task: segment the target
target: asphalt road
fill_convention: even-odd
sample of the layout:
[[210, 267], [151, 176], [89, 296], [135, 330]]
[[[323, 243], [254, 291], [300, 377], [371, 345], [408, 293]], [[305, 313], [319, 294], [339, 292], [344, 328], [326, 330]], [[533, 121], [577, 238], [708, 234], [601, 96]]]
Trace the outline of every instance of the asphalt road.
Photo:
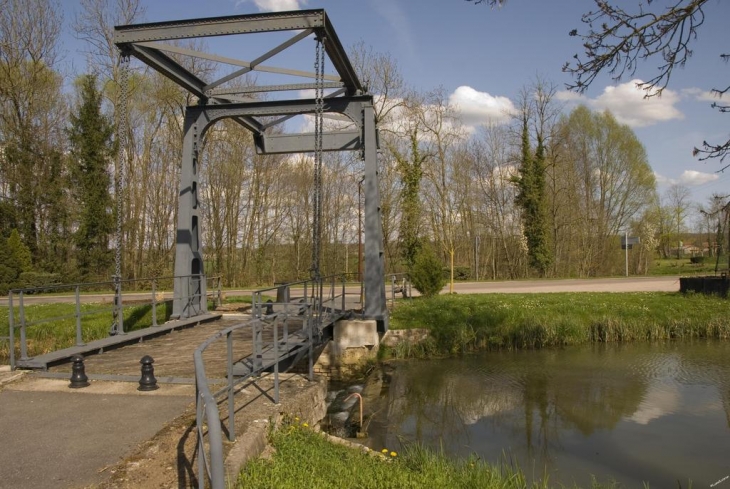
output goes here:
[[[675, 276], [655, 277], [602, 278], [594, 279], [564, 279], [476, 282], [459, 282], [454, 284], [454, 291], [459, 294], [484, 293], [529, 293], [564, 292], [670, 292], [679, 290], [679, 277]], [[23, 304], [58, 303], [69, 303], [75, 300], [74, 295], [25, 295]], [[111, 303], [113, 299], [113, 294], [89, 294], [80, 296], [83, 303]], [[124, 293], [124, 301], [151, 301], [150, 293], [131, 293]], [[252, 289], [236, 289], [223, 292], [228, 296], [251, 295]], [[360, 290], [359, 286], [346, 286], [347, 295], [357, 295]], [[8, 306], [8, 298], [3, 296], [0, 300], [0, 306]], [[172, 292], [165, 292], [164, 297], [168, 299], [172, 297]], [[390, 296], [390, 286], [386, 283], [386, 295]], [[443, 289], [443, 293], [449, 293], [449, 285]], [[18, 302], [16, 297], [13, 304], [17, 306]]]

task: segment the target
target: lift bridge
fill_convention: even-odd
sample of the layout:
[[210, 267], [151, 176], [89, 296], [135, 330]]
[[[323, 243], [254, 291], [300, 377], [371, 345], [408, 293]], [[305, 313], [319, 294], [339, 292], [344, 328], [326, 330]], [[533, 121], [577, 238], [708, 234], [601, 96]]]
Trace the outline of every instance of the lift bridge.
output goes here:
[[[199, 205], [199, 150], [204, 134], [219, 120], [230, 119], [252, 133], [257, 155], [314, 153], [312, 273], [311, 281], [283, 286], [275, 304], [267, 305], [254, 293], [253, 320], [219, 332], [199, 347], [194, 354], [197, 392], [197, 421], [199, 437], [199, 484], [203, 488], [208, 480], [213, 487], [223, 487], [222, 435], [216, 397], [227, 393], [229, 412], [235, 412], [235, 386], [269, 368], [277, 371], [275, 399], [278, 403], [278, 369], [282, 359], [301, 356], [304, 351], [310, 352], [309, 371], [312, 376], [312, 347], [325, 326], [348, 313], [343, 282], [340, 306], [336, 304], [333, 281], [328, 299], [324, 291], [326, 280], [320, 274], [322, 207], [322, 153], [334, 151], [358, 151], [364, 161], [364, 301], [361, 318], [376, 321], [380, 333], [388, 330], [378, 175], [378, 143], [373, 97], [361, 83], [325, 11], [318, 9], [116, 26], [114, 41], [121, 53], [121, 91], [120, 146], [125, 147], [127, 116], [125, 108], [129, 65], [131, 56], [173, 81], [197, 99], [197, 104], [185, 107], [176, 243], [175, 276], [185, 278], [175, 282], [172, 319], [193, 318], [207, 313], [205, 275], [201, 241], [202, 216]], [[272, 48], [250, 61], [212, 54], [187, 47], [179, 40], [208, 40], [220, 36], [238, 36], [243, 40], [255, 35], [269, 39], [280, 37]], [[215, 394], [210, 391], [202, 355], [213, 343], [226, 340], [228, 386]], [[187, 67], [186, 57], [227, 66], [228, 74], [216, 79], [204, 79]], [[235, 358], [232, 343], [243, 328], [252, 331], [254, 351], [245, 358]], [[286, 121], [301, 115], [314, 116], [314, 133], [285, 133]], [[311, 62], [314, 71], [265, 64], [272, 58]], [[324, 117], [340, 116], [349, 122], [338, 131], [325, 128]], [[305, 49], [305, 56], [285, 56], [307, 39], [314, 39], [314, 49]], [[256, 86], [241, 87], [240, 78], [249, 72], [259, 75]], [[286, 98], [286, 94], [314, 91], [314, 98]], [[235, 439], [235, 416], [229, 416], [228, 438]], [[270, 343], [263, 342], [266, 327], [273, 336]], [[120, 151], [119, 168], [124, 164], [124, 151]], [[268, 75], [275, 83], [261, 83]]]
[[[342, 151], [359, 151], [364, 161], [364, 318], [377, 320], [380, 332], [387, 331], [388, 323], [385, 295], [383, 246], [379, 197], [377, 152], [378, 146], [373, 98], [362, 85], [325, 11], [320, 9], [116, 26], [114, 40], [122, 55], [122, 104], [126, 98], [126, 80], [130, 56], [134, 57], [179, 85], [197, 99], [197, 104], [185, 107], [182, 161], [180, 174], [175, 266], [175, 277], [201, 277], [205, 275], [200, 232], [203, 225], [199, 204], [199, 149], [203, 135], [217, 122], [223, 119], [231, 119], [252, 133], [257, 153], [263, 155], [298, 153], [315, 153], [313, 192], [314, 214], [312, 277], [319, 277], [322, 208], [321, 189], [321, 152]], [[251, 61], [239, 60], [184, 47], [177, 41], [239, 35], [243, 42], [247, 36], [288, 32], [294, 34]], [[174, 288], [173, 319], [193, 317], [207, 312], [203, 280], [178, 280]], [[313, 71], [266, 65], [269, 59], [278, 57], [308, 38], [315, 40], [316, 49], [307, 50]], [[233, 72], [214, 80], [205, 80], [186, 67], [185, 58], [203, 60], [228, 66]], [[281, 133], [285, 122], [298, 114], [315, 117], [315, 133]], [[247, 73], [274, 76], [293, 83], [262, 84], [243, 88], [233, 83]], [[348, 130], [324, 130], [323, 116], [338, 114], [350, 121]], [[283, 94], [305, 90], [315, 92], [315, 97], [307, 99], [276, 99]], [[325, 64], [336, 73], [325, 73]]]

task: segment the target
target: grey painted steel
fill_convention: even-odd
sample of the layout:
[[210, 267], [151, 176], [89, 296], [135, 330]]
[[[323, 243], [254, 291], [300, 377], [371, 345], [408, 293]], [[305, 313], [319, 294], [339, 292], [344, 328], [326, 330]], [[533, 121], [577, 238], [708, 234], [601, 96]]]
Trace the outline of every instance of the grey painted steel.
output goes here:
[[[140, 24], [115, 27], [114, 42], [123, 54], [133, 55], [200, 99], [198, 105], [186, 107], [183, 142], [183, 156], [180, 175], [175, 266], [175, 275], [189, 278], [176, 280], [173, 305], [173, 317], [180, 318], [206, 313], [205, 284], [194, 278], [205, 274], [201, 238], [201, 217], [198, 207], [198, 146], [205, 131], [218, 120], [231, 118], [252, 132], [256, 141], [257, 151], [262, 154], [310, 152], [318, 147], [310, 134], [270, 136], [264, 132], [273, 122], [263, 125], [256, 117], [282, 116], [272, 124], [280, 124], [294, 115], [315, 113], [318, 108], [317, 100], [259, 101], [235, 101], [236, 95], [232, 92], [227, 99], [225, 89], [219, 86], [249, 71], [261, 71], [312, 78], [318, 81], [318, 88], [340, 88], [336, 92], [327, 96], [321, 108], [322, 113], [341, 113], [353, 122], [358, 131], [329, 132], [323, 135], [320, 149], [328, 151], [362, 151], [365, 159], [365, 256], [366, 272], [365, 316], [379, 321], [381, 328], [387, 329], [382, 238], [377, 178], [377, 141], [372, 96], [362, 95], [365, 91], [324, 9], [315, 9]], [[250, 62], [205, 53], [169, 44], [164, 41], [251, 33], [299, 31], [292, 37]], [[338, 76], [265, 66], [263, 62], [311, 35], [323, 41], [325, 52]], [[213, 81], [205, 81], [185, 68], [165, 52], [193, 56], [241, 67], [232, 73]], [[293, 90], [297, 84], [265, 86], [266, 91]], [[323, 85], [322, 80], [337, 83]], [[321, 314], [321, 304], [315, 314]]]
[[319, 37], [323, 36], [328, 40], [326, 48], [330, 60], [351, 94], [362, 92], [363, 88], [330, 21], [323, 9], [308, 10], [198, 19], [119, 26], [115, 27], [114, 43], [121, 48], [135, 43], [241, 34], [308, 29], [313, 29]]
[[384, 276], [384, 259], [382, 229], [382, 222], [378, 178], [378, 169], [375, 118], [374, 108], [371, 102], [363, 107], [363, 121], [365, 172], [363, 184], [365, 197], [365, 221], [364, 258], [365, 268], [364, 272], [365, 292], [364, 317], [377, 320], [379, 332], [386, 332], [388, 328], [388, 317], [386, 303]]
[[[266, 92], [283, 91], [313, 90], [317, 87], [315, 83], [296, 83], [294, 84], [268, 85], [253, 86], [242, 88], [230, 88], [214, 89], [209, 92], [210, 96], [225, 95], [235, 95]], [[326, 82], [322, 84], [324, 89], [336, 89], [343, 88], [344, 84], [341, 82]]]
[[309, 36], [314, 31], [311, 29], [306, 29], [293, 37], [257, 58], [249, 63], [249, 66], [238, 70], [215, 81], [203, 88], [207, 92], [212, 89], [251, 71], [255, 69], [255, 67], [303, 39]]
[[9, 291], [8, 298], [8, 303], [9, 311], [8, 309], [9, 331], [8, 341], [9, 345], [9, 359], [11, 371], [16, 369], [15, 356], [15, 345], [14, 341], [15, 337], [14, 316], [13, 293], [12, 291]]

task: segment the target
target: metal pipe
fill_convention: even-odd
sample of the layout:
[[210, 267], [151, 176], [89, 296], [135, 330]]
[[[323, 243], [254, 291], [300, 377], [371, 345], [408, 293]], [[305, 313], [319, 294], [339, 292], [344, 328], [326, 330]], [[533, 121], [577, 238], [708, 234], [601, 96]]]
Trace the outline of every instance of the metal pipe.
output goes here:
[[20, 338], [21, 360], [28, 360], [27, 351], [26, 326], [25, 322], [24, 303], [24, 295], [22, 289], [19, 294], [19, 308], [20, 330]]
[[235, 425], [235, 411], [234, 388], [233, 365], [233, 354], [232, 335], [232, 331], [228, 331], [226, 336], [227, 342], [227, 367], [228, 389], [229, 431], [228, 437], [229, 441], [235, 441], [236, 436]]
[[157, 321], [157, 312], [156, 305], [157, 307], [156, 292], [156, 279], [152, 279], [152, 324], [153, 328], [158, 326]]
[[346, 278], [343, 274], [342, 279], [342, 305], [341, 310], [344, 314], [344, 312], [346, 308], [346, 300], [345, 296], [346, 292]]
[[359, 425], [360, 431], [362, 431], [363, 421], [363, 401], [362, 396], [358, 393], [353, 393], [351, 394], [345, 398], [343, 402], [345, 402], [353, 396], [358, 398], [359, 400]]
[[9, 357], [11, 370], [15, 370], [15, 362], [14, 339], [14, 315], [13, 294], [11, 290], [8, 295], [9, 313], [8, 317], [9, 319]]
[[279, 354], [278, 331], [278, 324], [279, 320], [275, 319], [273, 322], [273, 336], [274, 358], [274, 379], [275, 395], [274, 393], [275, 404], [279, 404]]
[[76, 346], [83, 346], [82, 329], [81, 319], [80, 296], [80, 287], [77, 285], [75, 288], [75, 305], [76, 327]]

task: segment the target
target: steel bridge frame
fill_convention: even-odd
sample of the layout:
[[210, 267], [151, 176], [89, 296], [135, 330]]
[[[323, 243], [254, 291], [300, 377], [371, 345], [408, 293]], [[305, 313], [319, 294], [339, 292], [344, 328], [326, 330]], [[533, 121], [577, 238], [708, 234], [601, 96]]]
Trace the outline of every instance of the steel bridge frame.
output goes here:
[[[202, 136], [217, 121], [228, 117], [252, 132], [257, 154], [312, 153], [315, 147], [315, 136], [311, 133], [272, 135], [270, 129], [299, 114], [316, 114], [316, 100], [291, 100], [261, 101], [250, 98], [252, 94], [263, 92], [280, 92], [317, 88], [316, 82], [258, 86], [242, 90], [228, 89], [220, 86], [247, 73], [256, 71], [314, 79], [316, 73], [263, 65], [265, 61], [310, 36], [327, 40], [324, 44], [326, 54], [338, 75], [324, 75], [324, 88], [337, 90], [324, 99], [324, 113], [341, 114], [350, 119], [357, 129], [344, 131], [324, 131], [322, 142], [322, 151], [360, 151], [365, 164], [363, 186], [365, 198], [364, 241], [364, 318], [377, 320], [379, 330], [384, 333], [388, 328], [384, 275], [384, 260], [377, 159], [378, 143], [373, 98], [361, 84], [324, 9], [306, 10], [115, 26], [114, 42], [123, 55], [133, 56], [171, 80], [198, 98], [198, 105], [188, 106], [185, 112], [182, 162], [179, 186], [178, 221], [176, 243], [175, 276], [199, 276], [204, 274], [200, 234], [201, 224], [198, 193], [198, 149]], [[269, 32], [294, 31], [294, 36], [250, 62], [224, 57], [180, 47], [164, 41]], [[175, 283], [173, 310], [174, 319], [207, 313], [207, 303], [201, 300], [201, 281], [187, 285]], [[214, 81], [203, 80], [180, 64], [167, 53], [190, 56], [241, 67], [235, 71]], [[259, 117], [276, 118], [270, 122], [260, 121]]]

